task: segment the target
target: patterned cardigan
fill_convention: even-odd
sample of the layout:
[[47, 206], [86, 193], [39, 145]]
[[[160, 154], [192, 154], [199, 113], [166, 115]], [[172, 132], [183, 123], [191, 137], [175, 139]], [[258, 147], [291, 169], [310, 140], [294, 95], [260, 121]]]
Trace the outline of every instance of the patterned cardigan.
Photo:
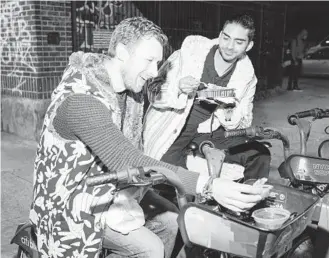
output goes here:
[[[30, 219], [36, 230], [38, 251], [42, 257], [98, 257], [102, 244], [103, 228], [111, 222], [113, 227], [120, 227], [120, 223], [131, 216], [131, 210], [127, 211], [120, 206], [121, 201], [132, 200], [136, 213], [135, 220], [128, 225], [140, 228], [144, 223], [144, 214], [133, 198], [142, 194], [140, 189], [132, 189], [128, 192], [123, 191], [118, 194], [120, 198], [113, 198], [113, 185], [109, 184], [92, 187], [87, 187], [86, 182], [87, 176], [103, 173], [104, 165], [88, 146], [78, 139], [70, 140], [61, 137], [55, 129], [53, 123], [58, 108], [69, 95], [76, 94], [85, 94], [93, 96], [104, 104], [112, 115], [113, 122], [119, 129], [123, 125], [122, 133], [137, 149], [140, 142], [142, 126], [143, 101], [136, 102], [131, 96], [127, 96], [126, 118], [122, 121], [122, 115], [114, 89], [111, 86], [107, 73], [102, 65], [101, 55], [78, 52], [71, 55], [69, 67], [65, 70], [62, 80], [53, 93], [51, 103], [46, 113], [37, 152], [34, 168], [34, 179], [33, 200], [30, 212]], [[109, 206], [112, 201], [120, 204]], [[109, 216], [113, 220], [106, 220]]]
[[[149, 95], [153, 103], [149, 107], [144, 118], [143, 138], [144, 154], [160, 160], [173, 143], [180, 133], [190, 112], [195, 96], [188, 96], [184, 93], [180, 94], [178, 85], [180, 78], [191, 75], [196, 79], [200, 80], [203, 70], [206, 57], [212, 47], [218, 43], [218, 39], [211, 40], [201, 36], [189, 36], [184, 41], [180, 50], [175, 51], [168, 59], [161, 68], [159, 72], [159, 79], [154, 81], [161, 84], [161, 89], [157, 92], [157, 96], [161, 95], [161, 99], [157, 99], [152, 92]], [[253, 101], [256, 88], [257, 79], [255, 75], [253, 66], [247, 55], [246, 55], [238, 61], [227, 87], [235, 89], [237, 101], [237, 105], [233, 110], [232, 116], [230, 121], [225, 121], [225, 110], [221, 108], [217, 108], [211, 118], [200, 124], [197, 130], [201, 133], [207, 133], [221, 126], [227, 129], [245, 128], [251, 125], [253, 116], [252, 112], [253, 108]]]

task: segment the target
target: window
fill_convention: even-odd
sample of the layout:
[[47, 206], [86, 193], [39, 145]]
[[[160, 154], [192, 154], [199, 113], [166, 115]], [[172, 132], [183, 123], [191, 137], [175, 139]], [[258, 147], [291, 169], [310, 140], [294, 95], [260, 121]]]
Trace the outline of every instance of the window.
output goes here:
[[311, 54], [307, 55], [307, 59], [311, 59], [315, 60], [313, 59], [320, 60], [329, 60], [329, 48], [322, 48], [324, 49], [319, 49], [319, 50]]

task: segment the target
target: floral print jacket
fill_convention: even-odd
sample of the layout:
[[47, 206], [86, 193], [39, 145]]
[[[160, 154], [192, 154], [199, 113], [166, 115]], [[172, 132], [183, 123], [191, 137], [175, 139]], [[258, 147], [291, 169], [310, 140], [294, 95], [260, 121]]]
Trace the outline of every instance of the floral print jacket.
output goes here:
[[[53, 120], [56, 115], [56, 111], [66, 97], [76, 93], [90, 94], [106, 105], [111, 112], [114, 123], [120, 128], [121, 124], [121, 112], [116, 97], [115, 92], [110, 90], [106, 94], [101, 90], [105, 83], [110, 86], [109, 79], [104, 76], [94, 76], [94, 72], [93, 65], [99, 61], [96, 54], [78, 52], [71, 55], [69, 67], [65, 70], [62, 80], [52, 95], [52, 101], [46, 113], [37, 152], [34, 168], [34, 178], [33, 201], [30, 213], [30, 220], [35, 226], [37, 237], [37, 246], [41, 257], [98, 257], [101, 244], [104, 213], [108, 211], [110, 202], [113, 198], [110, 184], [94, 187], [87, 187], [85, 180], [87, 176], [102, 173], [103, 169], [102, 164], [80, 140], [68, 140], [61, 137], [53, 127]], [[141, 128], [142, 105], [130, 100], [131, 110], [135, 110], [141, 114], [132, 116], [137, 120], [138, 128]], [[122, 133], [135, 144], [140, 140], [136, 132], [129, 132], [129, 127]]]

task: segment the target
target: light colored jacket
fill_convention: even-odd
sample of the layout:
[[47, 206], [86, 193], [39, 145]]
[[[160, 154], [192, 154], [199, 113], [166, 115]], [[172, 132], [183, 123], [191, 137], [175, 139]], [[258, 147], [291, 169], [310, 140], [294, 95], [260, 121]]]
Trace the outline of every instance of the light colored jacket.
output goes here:
[[[160, 159], [167, 151], [179, 135], [186, 122], [186, 119], [190, 112], [194, 101], [195, 95], [189, 96], [183, 93], [179, 94], [179, 80], [186, 76], [191, 76], [200, 81], [202, 74], [206, 58], [212, 47], [218, 44], [218, 38], [211, 40], [201, 36], [188, 36], [184, 41], [180, 50], [175, 51], [161, 68], [159, 74], [165, 78], [164, 82], [161, 86], [161, 108], [157, 108], [159, 100], [155, 100], [150, 106], [145, 116], [144, 124], [143, 137], [144, 153], [156, 159]], [[238, 104], [233, 110], [232, 116], [230, 121], [226, 121], [225, 116], [225, 110], [221, 108], [216, 109], [212, 117], [199, 125], [198, 130], [199, 133], [208, 133], [217, 129], [222, 126], [226, 129], [230, 129], [245, 128], [250, 126], [252, 122], [253, 101], [256, 88], [257, 79], [255, 75], [253, 66], [247, 54], [237, 62], [236, 67], [226, 88], [234, 88]]]

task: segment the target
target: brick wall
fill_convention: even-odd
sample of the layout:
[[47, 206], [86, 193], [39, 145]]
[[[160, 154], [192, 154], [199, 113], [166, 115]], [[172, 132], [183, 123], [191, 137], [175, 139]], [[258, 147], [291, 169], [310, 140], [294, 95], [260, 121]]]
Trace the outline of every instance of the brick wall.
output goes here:
[[52, 91], [56, 87], [67, 64], [68, 58], [72, 51], [71, 1], [2, 1], [1, 6], [1, 42], [0, 46], [1, 54], [1, 91], [3, 96], [13, 96], [34, 99], [49, 99]]

